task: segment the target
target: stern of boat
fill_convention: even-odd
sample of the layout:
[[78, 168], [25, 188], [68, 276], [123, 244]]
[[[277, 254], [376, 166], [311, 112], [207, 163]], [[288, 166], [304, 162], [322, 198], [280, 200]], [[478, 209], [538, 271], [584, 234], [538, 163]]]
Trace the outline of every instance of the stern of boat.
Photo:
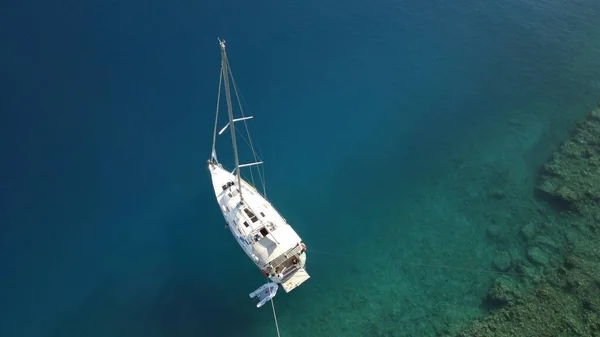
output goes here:
[[296, 246], [272, 261], [270, 264], [270, 268], [271, 275], [269, 275], [271, 280], [281, 285], [286, 293], [291, 291], [303, 283], [311, 277], [305, 269], [307, 259], [306, 246], [302, 243]]
[[282, 283], [281, 282], [282, 287], [285, 291], [287, 293], [291, 291], [303, 283], [310, 278], [310, 276], [304, 268], [298, 268], [294, 273], [290, 274], [288, 278], [284, 279]]

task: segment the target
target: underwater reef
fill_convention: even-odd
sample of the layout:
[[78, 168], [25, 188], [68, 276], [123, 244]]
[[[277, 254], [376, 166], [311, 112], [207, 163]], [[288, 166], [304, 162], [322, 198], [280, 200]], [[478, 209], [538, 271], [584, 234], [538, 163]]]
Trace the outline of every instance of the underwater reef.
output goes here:
[[[502, 275], [496, 278], [484, 301], [491, 314], [458, 332], [446, 335], [455, 337], [504, 336], [583, 336], [600, 337], [600, 104], [582, 121], [576, 125], [570, 137], [541, 169], [535, 195], [552, 205], [556, 213], [546, 215], [543, 221], [530, 222], [523, 225], [520, 234], [525, 245], [526, 259], [517, 262], [517, 275]], [[507, 269], [501, 255], [495, 263], [499, 270]]]

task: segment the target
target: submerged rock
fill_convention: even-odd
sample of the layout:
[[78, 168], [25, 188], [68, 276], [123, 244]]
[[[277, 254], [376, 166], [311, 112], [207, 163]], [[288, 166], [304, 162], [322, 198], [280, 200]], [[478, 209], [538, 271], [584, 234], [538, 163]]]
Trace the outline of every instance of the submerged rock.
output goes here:
[[503, 199], [506, 197], [506, 193], [504, 191], [496, 189], [497, 190], [493, 190], [488, 193], [488, 196], [491, 198], [499, 200]]
[[488, 303], [491, 307], [499, 307], [507, 305], [512, 303], [520, 296], [517, 285], [509, 279], [504, 277], [500, 277], [494, 281], [494, 285], [490, 289], [487, 294], [486, 299]]
[[534, 243], [541, 246], [545, 246], [547, 248], [554, 249], [554, 250], [558, 249], [558, 245], [550, 238], [548, 236], [540, 235], [536, 237], [535, 236]]
[[534, 224], [530, 222], [528, 223], [522, 227], [521, 232], [521, 233], [525, 239], [530, 240], [535, 236], [537, 230], [535, 224]]
[[578, 193], [573, 190], [570, 187], [563, 185], [559, 187], [558, 187], [555, 192], [555, 196], [561, 199], [566, 202], [571, 203], [576, 201], [580, 198], [579, 197]]
[[596, 109], [592, 111], [591, 116], [592, 119], [600, 120], [600, 100], [598, 103], [599, 108]]
[[560, 210], [576, 211], [581, 214], [587, 216], [596, 211], [600, 200], [600, 107], [591, 112], [588, 118], [577, 125], [571, 138], [563, 143], [559, 151], [553, 155], [552, 160], [543, 166], [541, 178], [536, 190], [554, 204]]
[[545, 266], [549, 264], [549, 259], [546, 253], [537, 247], [533, 247], [528, 250], [528, 256], [531, 261], [539, 265]]
[[490, 225], [487, 229], [487, 233], [490, 237], [494, 238], [498, 237], [501, 233], [501, 226], [494, 224], [492, 225]]
[[[598, 241], [600, 234], [600, 104], [586, 120], [577, 127], [572, 136], [543, 168], [537, 190], [544, 197], [560, 212], [567, 211], [560, 226], [549, 226], [546, 222], [528, 223], [521, 227], [521, 234], [527, 242], [526, 259], [520, 260], [514, 252], [512, 264], [517, 273], [521, 274], [518, 292], [510, 285], [510, 278], [504, 276], [496, 280], [486, 296], [486, 304], [497, 308], [486, 318], [476, 321], [471, 326], [444, 337], [470, 336], [529, 337], [566, 336], [600, 336], [600, 251]], [[497, 259], [501, 268], [503, 259], [502, 253], [496, 253], [494, 265]], [[535, 291], [529, 290], [532, 285], [536, 287]]]
[[498, 251], [494, 259], [494, 265], [497, 269], [501, 271], [505, 271], [509, 269], [511, 267], [512, 263], [511, 257], [509, 253], [505, 251]]
[[565, 257], [563, 265], [567, 268], [570, 269], [572, 269], [576, 267], [580, 264], [580, 261], [578, 257], [571, 253]]

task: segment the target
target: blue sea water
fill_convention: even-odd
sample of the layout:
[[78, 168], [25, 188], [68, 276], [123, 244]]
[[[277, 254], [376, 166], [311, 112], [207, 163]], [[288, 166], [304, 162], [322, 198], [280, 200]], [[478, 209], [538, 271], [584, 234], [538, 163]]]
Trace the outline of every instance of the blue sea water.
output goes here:
[[[283, 336], [425, 336], [452, 330], [486, 313], [480, 305], [493, 276], [491, 262], [499, 244], [490, 242], [484, 233], [492, 220], [507, 223], [508, 249], [518, 250], [517, 227], [534, 213], [530, 195], [538, 168], [579, 118], [600, 99], [600, 2], [588, 0], [570, 1], [475, 0], [442, 2], [362, 1], [230, 1], [122, 2], [90, 0], [55, 3], [24, 1], [0, 4], [2, 102], [2, 190], [0, 244], [1, 336], [215, 336], [276, 336], [269, 307], [257, 310], [247, 295], [264, 281], [226, 230], [212, 193], [206, 163], [210, 154], [220, 58], [217, 37], [226, 38], [233, 73], [255, 120], [251, 123], [265, 161], [268, 196], [314, 251], [307, 259], [311, 280], [290, 294], [279, 293], [275, 301]], [[510, 199], [495, 203], [484, 196], [499, 187]]]

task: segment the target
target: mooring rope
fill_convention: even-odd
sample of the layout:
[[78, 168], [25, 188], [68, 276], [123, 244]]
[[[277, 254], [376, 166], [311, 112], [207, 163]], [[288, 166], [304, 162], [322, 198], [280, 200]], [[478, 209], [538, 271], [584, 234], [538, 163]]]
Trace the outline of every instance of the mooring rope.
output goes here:
[[277, 336], [280, 337], [280, 332], [279, 328], [278, 321], [275, 308], [274, 305], [274, 301], [272, 297], [270, 300], [272, 307], [275, 324], [277, 333]]
[[[455, 267], [442, 265], [438, 265], [426, 263], [406, 262], [402, 262], [396, 261], [400, 264], [417, 266], [434, 268], [449, 269], [474, 272], [481, 273], [488, 273], [508, 275], [527, 276], [526, 274], [511, 272], [493, 271], [495, 270], [473, 268], [461, 267]], [[306, 252], [342, 257], [346, 258], [361, 259], [367, 259], [378, 260], [385, 259], [385, 257], [379, 257], [365, 256], [346, 254], [315, 250], [310, 249]], [[278, 321], [273, 298], [270, 299], [272, 308], [275, 325], [278, 337], [281, 337], [279, 327]]]
[[[526, 274], [514, 272], [505, 272], [486, 269], [471, 268], [463, 267], [456, 267], [423, 263], [410, 262], [394, 261], [399, 264], [418, 266], [434, 268], [446, 269], [450, 269], [474, 272], [483, 273], [487, 273], [507, 275], [523, 276], [527, 276]], [[383, 257], [379, 257], [381, 258], [374, 257], [355, 255], [343, 254], [324, 251], [319, 251], [310, 249], [306, 251], [308, 252], [336, 256], [348, 258], [369, 259], [386, 259]]]

